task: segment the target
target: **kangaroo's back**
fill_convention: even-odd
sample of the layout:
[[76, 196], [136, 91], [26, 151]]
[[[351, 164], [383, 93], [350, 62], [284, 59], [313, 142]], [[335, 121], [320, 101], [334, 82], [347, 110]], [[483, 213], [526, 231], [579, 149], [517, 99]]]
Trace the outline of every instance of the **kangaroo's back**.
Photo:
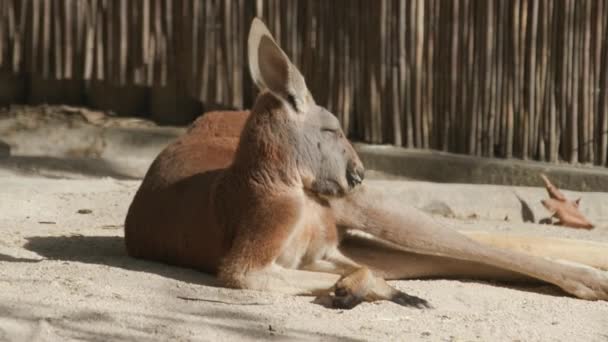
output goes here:
[[153, 162], [134, 198], [127, 215], [125, 223], [125, 240], [128, 252], [132, 256], [196, 268], [213, 273], [226, 247], [222, 242], [227, 240], [226, 232], [221, 230], [213, 211], [214, 185], [227, 167], [232, 163], [241, 132], [250, 113], [236, 112], [209, 112], [194, 122], [187, 133], [165, 148]]
[[220, 112], [210, 112], [197, 119], [190, 127], [187, 132], [165, 148], [157, 157], [146, 174], [142, 186], [155, 188], [173, 184], [183, 179], [206, 171], [226, 168], [232, 163], [242, 130], [249, 115], [249, 111], [224, 111]]

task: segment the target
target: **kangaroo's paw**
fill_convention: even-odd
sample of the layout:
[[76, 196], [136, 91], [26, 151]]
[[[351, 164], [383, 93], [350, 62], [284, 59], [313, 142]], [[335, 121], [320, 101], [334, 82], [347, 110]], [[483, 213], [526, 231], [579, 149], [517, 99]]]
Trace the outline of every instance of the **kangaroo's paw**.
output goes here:
[[367, 268], [363, 268], [343, 278], [335, 285], [332, 306], [338, 308], [351, 308], [364, 301], [371, 301], [387, 300], [403, 306], [419, 308], [431, 308], [430, 304], [424, 299], [415, 296], [409, 295], [392, 287], [383, 279], [376, 277]]
[[351, 309], [360, 303], [364, 301], [365, 298], [356, 293], [352, 292], [350, 289], [343, 287], [336, 287], [334, 291], [334, 295], [332, 298], [332, 307], [339, 309]]

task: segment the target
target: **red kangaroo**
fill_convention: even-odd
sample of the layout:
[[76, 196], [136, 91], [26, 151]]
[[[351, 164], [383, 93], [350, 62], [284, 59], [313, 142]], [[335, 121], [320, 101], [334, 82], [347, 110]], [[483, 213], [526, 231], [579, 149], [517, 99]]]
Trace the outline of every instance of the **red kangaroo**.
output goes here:
[[390, 300], [400, 304], [421, 307], [428, 306], [426, 300], [406, 294], [388, 285], [384, 279], [402, 279], [428, 277], [472, 278], [498, 280], [533, 279], [548, 282], [579, 298], [593, 300], [608, 300], [608, 245], [574, 240], [479, 233], [462, 233], [443, 226], [419, 210], [386, 200], [378, 189], [363, 183], [364, 168], [357, 154], [345, 136], [335, 116], [315, 103], [300, 72], [290, 61], [261, 21], [254, 18], [248, 38], [248, 55], [250, 72], [260, 92], [251, 112], [211, 113], [196, 121], [188, 132], [160, 153], [149, 169], [129, 209], [125, 225], [126, 248], [131, 256], [193, 268], [216, 275], [224, 286], [330, 298], [335, 307], [351, 307], [362, 301]]

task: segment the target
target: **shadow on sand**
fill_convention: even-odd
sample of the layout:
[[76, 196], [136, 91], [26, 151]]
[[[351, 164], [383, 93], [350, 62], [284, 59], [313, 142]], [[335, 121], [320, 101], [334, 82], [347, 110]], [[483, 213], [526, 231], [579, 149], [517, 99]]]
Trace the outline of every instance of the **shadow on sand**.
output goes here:
[[126, 251], [123, 237], [117, 236], [91, 236], [74, 235], [70, 236], [40, 236], [28, 237], [24, 248], [37, 254], [47, 259], [78, 262], [110, 266], [138, 272], [152, 273], [189, 283], [211, 286], [218, 286], [215, 277], [195, 270], [154, 262], [136, 259], [129, 256]]

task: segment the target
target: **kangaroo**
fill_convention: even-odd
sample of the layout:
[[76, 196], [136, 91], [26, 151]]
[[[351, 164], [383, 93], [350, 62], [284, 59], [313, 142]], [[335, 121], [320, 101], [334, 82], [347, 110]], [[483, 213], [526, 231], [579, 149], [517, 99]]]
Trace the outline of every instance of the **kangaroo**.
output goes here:
[[260, 92], [250, 112], [209, 113], [197, 120], [186, 134], [163, 150], [151, 165], [129, 208], [125, 223], [125, 246], [131, 256], [192, 268], [216, 275], [223, 286], [329, 298], [334, 307], [350, 308], [362, 301], [388, 300], [406, 306], [429, 307], [428, 301], [394, 289], [385, 280], [438, 277], [502, 280], [539, 280], [556, 285], [571, 295], [588, 300], [608, 300], [608, 245], [567, 239], [526, 237], [474, 232], [462, 233], [444, 226], [419, 210], [386, 200], [381, 191], [364, 183], [364, 168], [357, 154], [345, 136], [335, 116], [315, 103], [301, 74], [278, 45], [264, 24], [257, 17], [252, 23], [248, 40], [248, 60], [251, 75]]

